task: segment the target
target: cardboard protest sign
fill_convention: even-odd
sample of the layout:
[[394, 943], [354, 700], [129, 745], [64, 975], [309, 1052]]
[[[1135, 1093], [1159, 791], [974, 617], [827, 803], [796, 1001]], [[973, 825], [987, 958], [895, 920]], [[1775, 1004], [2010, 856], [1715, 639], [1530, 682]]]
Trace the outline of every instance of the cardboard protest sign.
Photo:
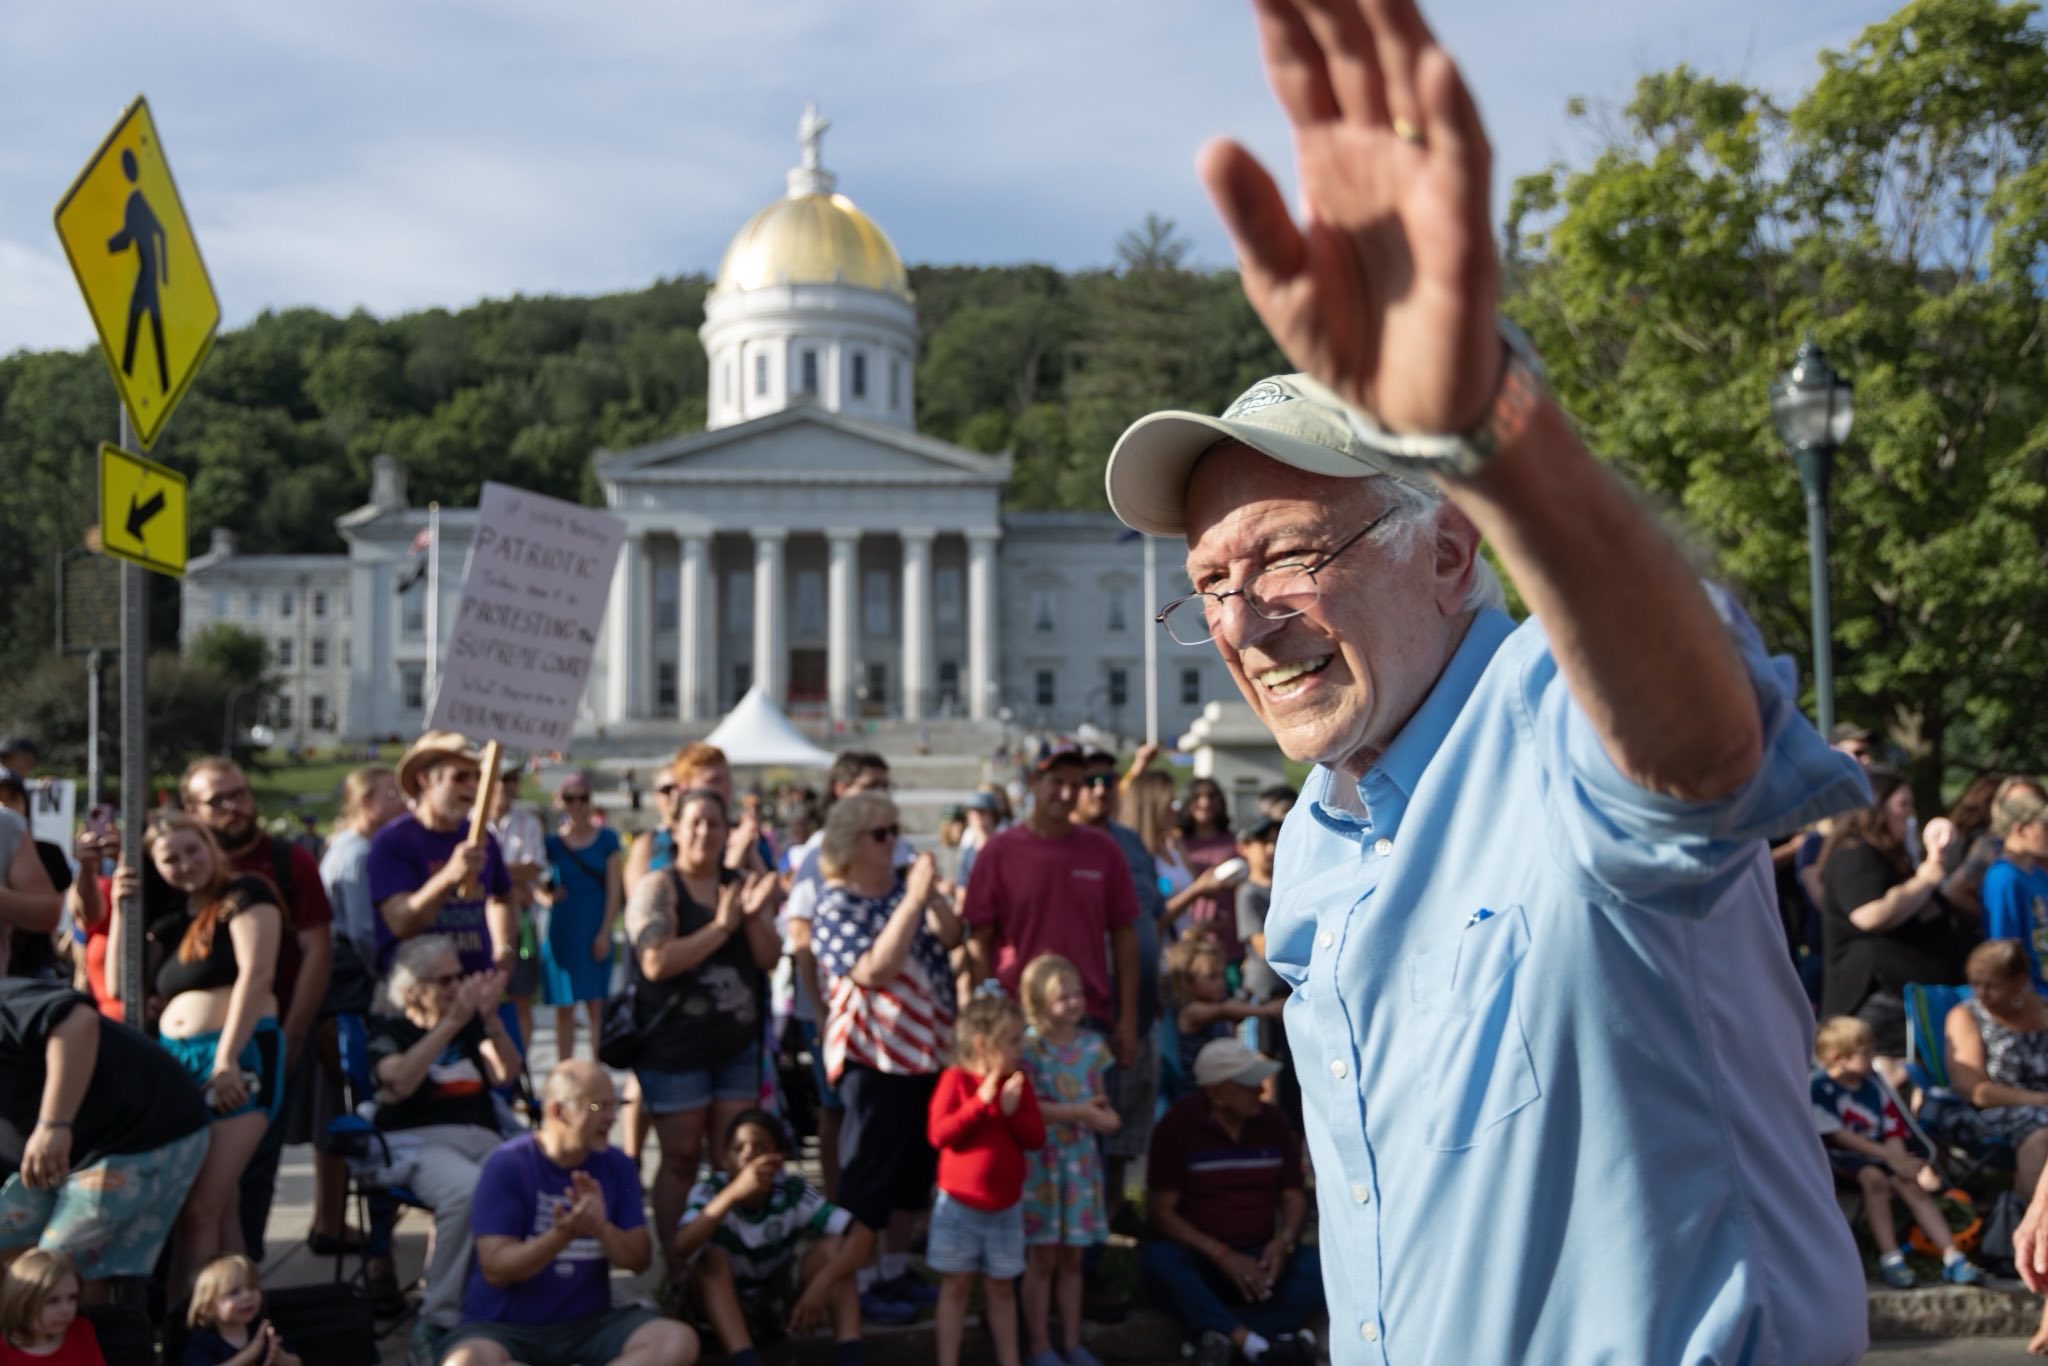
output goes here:
[[468, 554], [459, 609], [449, 637], [427, 729], [448, 730], [530, 752], [566, 749], [584, 691], [625, 526], [622, 520], [605, 512], [495, 483], [482, 485], [476, 530]]

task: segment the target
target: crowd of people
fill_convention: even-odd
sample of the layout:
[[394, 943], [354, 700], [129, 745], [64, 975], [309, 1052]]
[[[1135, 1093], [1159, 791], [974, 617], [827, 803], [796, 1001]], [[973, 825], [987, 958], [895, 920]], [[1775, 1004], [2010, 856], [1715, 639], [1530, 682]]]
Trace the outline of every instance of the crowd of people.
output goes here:
[[[687, 1361], [704, 1333], [735, 1363], [788, 1332], [829, 1332], [844, 1363], [860, 1359], [863, 1325], [935, 1319], [941, 1361], [958, 1360], [974, 1288], [1000, 1360], [1083, 1366], [1082, 1317], [1118, 1318], [1128, 1305], [1089, 1277], [1113, 1228], [1146, 1237], [1138, 1274], [1184, 1322], [1199, 1360], [1310, 1361], [1322, 1294], [1307, 1222], [1298, 1098], [1289, 1106], [1274, 1043], [1282, 988], [1258, 958], [1285, 788], [1264, 795], [1259, 818], [1234, 834], [1220, 788], [1198, 780], [1182, 798], [1145, 749], [1121, 773], [1115, 755], [1057, 742], [968, 799], [925, 853], [905, 834], [880, 754], [842, 754], [823, 790], [735, 797], [729, 764], [709, 745], [686, 745], [659, 778], [649, 826], [599, 810], [590, 774], [559, 774], [546, 823], [496, 774], [483, 839], [469, 837], [481, 757], [461, 735], [427, 733], [392, 767], [351, 772], [326, 840], [288, 840], [265, 833], [246, 774], [225, 757], [196, 761], [146, 829], [144, 866], [126, 867], [107, 828], [81, 830], [61, 893], [36, 854], [1, 848], [12, 963], [1, 984], [0, 1251], [36, 1303], [5, 1330], [34, 1353], [77, 1332], [44, 1309], [67, 1276], [85, 1306], [152, 1279], [207, 1361], [290, 1353], [262, 1319], [256, 1277], [282, 1146], [316, 1143], [314, 1251], [365, 1258], [380, 1307], [403, 1311], [390, 1243], [400, 1194], [433, 1220], [412, 1342], [417, 1359], [459, 1362]], [[124, 921], [110, 910], [132, 894], [144, 905], [146, 1014], [128, 1021], [117, 983]], [[607, 1274], [659, 1265], [659, 1312], [613, 1310]], [[559, 1065], [537, 1080], [526, 1063], [535, 1028], [551, 1028]], [[351, 1179], [372, 1193], [367, 1229], [347, 1221]], [[807, 1183], [797, 1161], [815, 1138], [822, 1177]]]

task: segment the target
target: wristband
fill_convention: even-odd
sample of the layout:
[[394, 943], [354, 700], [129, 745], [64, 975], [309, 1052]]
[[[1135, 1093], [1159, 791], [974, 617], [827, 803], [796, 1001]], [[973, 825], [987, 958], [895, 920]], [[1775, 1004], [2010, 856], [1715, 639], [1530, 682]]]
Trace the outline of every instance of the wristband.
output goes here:
[[38, 1118], [36, 1127], [71, 1130], [74, 1126], [72, 1121], [53, 1120]]

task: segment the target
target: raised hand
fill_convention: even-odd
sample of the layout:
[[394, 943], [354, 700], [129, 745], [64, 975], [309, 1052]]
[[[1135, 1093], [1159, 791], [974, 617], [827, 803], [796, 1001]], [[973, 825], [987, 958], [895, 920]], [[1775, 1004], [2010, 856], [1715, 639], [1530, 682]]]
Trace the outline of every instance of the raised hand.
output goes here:
[[994, 1069], [983, 1075], [976, 1093], [979, 1100], [985, 1106], [995, 1104], [1000, 1089], [1003, 1083], [1003, 1076]]
[[1297, 223], [1269, 173], [1241, 144], [1223, 139], [1202, 149], [1199, 170], [1236, 245], [1246, 296], [1293, 363], [1397, 433], [1449, 434], [1467, 432], [1481, 420], [1496, 390], [1503, 356], [1495, 321], [1499, 271], [1489, 221], [1490, 148], [1471, 94], [1411, 0], [1254, 0], [1264, 62], [1275, 95], [1291, 123], [1305, 221]]
[[720, 886], [713, 921], [721, 930], [730, 933], [737, 930], [743, 922], [744, 914], [742, 899], [744, 884], [738, 881], [729, 881]]
[[743, 1203], [769, 1192], [780, 1175], [784, 1164], [784, 1159], [780, 1154], [766, 1153], [749, 1161], [733, 1178], [729, 1187], [735, 1199]]
[[937, 869], [935, 857], [929, 851], [917, 855], [905, 872], [905, 887], [904, 900], [922, 902], [930, 896], [937, 881]]
[[752, 917], [778, 900], [782, 891], [779, 879], [771, 873], [762, 872], [748, 875], [743, 885], [742, 910], [745, 916]]
[[1010, 1074], [1000, 1088], [1000, 1109], [1005, 1116], [1014, 1115], [1021, 1101], [1025, 1084], [1024, 1074], [1020, 1071]]

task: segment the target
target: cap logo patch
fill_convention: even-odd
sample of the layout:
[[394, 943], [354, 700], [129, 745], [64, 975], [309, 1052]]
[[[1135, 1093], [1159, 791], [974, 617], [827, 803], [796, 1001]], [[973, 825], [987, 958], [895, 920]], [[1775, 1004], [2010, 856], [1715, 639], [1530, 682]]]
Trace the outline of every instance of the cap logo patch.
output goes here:
[[1297, 396], [1273, 380], [1266, 380], [1258, 383], [1239, 397], [1221, 416], [1226, 421], [1242, 417], [1276, 405], [1294, 400]]

